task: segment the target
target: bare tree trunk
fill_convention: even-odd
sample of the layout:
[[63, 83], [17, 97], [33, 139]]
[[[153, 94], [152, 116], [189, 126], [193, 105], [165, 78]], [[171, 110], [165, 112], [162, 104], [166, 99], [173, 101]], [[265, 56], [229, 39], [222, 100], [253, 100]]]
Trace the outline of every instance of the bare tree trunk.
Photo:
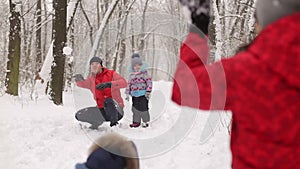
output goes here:
[[36, 64], [35, 71], [38, 72], [40, 71], [42, 64], [43, 57], [42, 56], [41, 38], [41, 0], [37, 0], [36, 15], [37, 19], [36, 17], [36, 29], [37, 27], [36, 36], [36, 40], [35, 44], [36, 48]]
[[[179, 53], [180, 43], [177, 38], [171, 38], [166, 41], [170, 42], [165, 45], [167, 45], [167, 49], [169, 49], [174, 53]], [[179, 4], [172, 1], [170, 1], [169, 4], [170, 5], [169, 8], [168, 13], [175, 17], [177, 14], [179, 19], [180, 17]], [[167, 72], [171, 73], [175, 72], [175, 67], [178, 60], [177, 59], [177, 55], [175, 58], [170, 55], [168, 55], [168, 70]], [[182, 29], [181, 25], [178, 24], [178, 22], [171, 22], [171, 27], [175, 28], [178, 27], [178, 29], [173, 29], [174, 33], [175, 36], [179, 34]], [[170, 75], [169, 77], [168, 75], [167, 80], [172, 81], [173, 79]], [[156, 68], [156, 76], [158, 75], [158, 71]], [[184, 25], [184, 28], [186, 28], [186, 25]]]
[[69, 21], [67, 24], [67, 35], [69, 31], [69, 30], [73, 28], [72, 26], [74, 21], [74, 19], [77, 9], [79, 3], [81, 3], [81, 0], [77, 0], [73, 11], [71, 16], [70, 16], [68, 21]]
[[118, 4], [119, 0], [113, 0], [113, 2], [111, 2], [109, 7], [106, 11], [102, 21], [96, 35], [94, 43], [91, 51], [89, 56], [90, 58], [96, 55], [97, 51], [97, 49], [99, 45], [101, 39], [106, 25], [107, 25], [108, 21], [112, 14], [117, 4]]
[[80, 0], [79, 4], [80, 2], [80, 6], [84, 15], [84, 17], [85, 17], [87, 22], [90, 29], [89, 34], [90, 38], [90, 42], [92, 46], [93, 44], [93, 28], [87, 15], [85, 11], [81, 2]]
[[53, 21], [53, 53], [54, 61], [51, 67], [51, 76], [50, 87], [51, 89], [50, 94], [51, 98], [54, 103], [54, 104], [59, 105], [63, 103], [62, 92], [63, 92], [64, 82], [64, 77], [65, 59], [65, 55], [63, 54], [63, 50], [66, 40], [66, 26], [67, 0], [54, 0], [53, 2], [53, 6], [55, 13], [55, 17]]
[[[120, 23], [118, 23], [118, 30], [117, 41], [116, 39], [117, 43], [115, 46], [117, 46], [115, 49], [115, 55], [113, 63], [113, 69], [119, 72], [120, 69], [121, 71], [121, 66], [120, 64], [124, 61], [126, 52], [126, 49], [125, 34], [123, 33], [126, 29], [128, 15], [130, 10], [135, 2], [135, 0], [134, 0], [128, 4], [127, 5], [127, 0], [125, 0], [122, 2], [124, 3], [120, 5], [119, 11], [120, 11], [119, 15]], [[125, 12], [123, 11], [122, 10], [121, 6], [126, 6], [126, 8]]]
[[[68, 16], [68, 18], [66, 18], [66, 26], [67, 24], [66, 33], [67, 40], [65, 43], [67, 44], [63, 46], [73, 47], [72, 48], [73, 50], [75, 46], [74, 45], [74, 20], [77, 10], [78, 6], [81, 2], [81, 0], [77, 0], [76, 2], [71, 2], [71, 0], [68, 4], [67, 12]], [[65, 83], [64, 82], [65, 86], [64, 88], [66, 92], [67, 91], [72, 88], [71, 87], [74, 64], [73, 59], [71, 59], [71, 58], [72, 52], [71, 54], [67, 54], [65, 61], [65, 77], [64, 75]]]
[[138, 40], [138, 51], [141, 53], [143, 53], [143, 51], [145, 44], [145, 27], [146, 13], [148, 6], [148, 4], [149, 0], [146, 0], [144, 7], [143, 14], [142, 13], [141, 29], [141, 33]]
[[[7, 55], [7, 49], [6, 51], [7, 47], [8, 44], [7, 43], [7, 38], [6, 34], [4, 34], [1, 39], [3, 39], [4, 44], [3, 47], [3, 51], [2, 55], [5, 56]], [[2, 81], [2, 80], [1, 79], [1, 81]]]
[[[30, 61], [29, 54], [28, 54], [30, 51], [30, 47], [31, 39], [29, 39], [29, 34], [28, 27], [30, 27], [29, 22], [26, 22], [24, 16], [24, 7], [22, 3], [21, 8], [21, 15], [22, 29], [21, 31], [22, 35], [22, 39], [23, 39], [21, 43], [21, 53], [24, 59], [24, 63], [26, 72], [28, 72]], [[27, 77], [24, 78], [27, 80]]]
[[210, 45], [212, 50], [211, 51], [212, 54], [210, 59], [208, 60], [211, 62], [213, 62], [220, 59], [222, 55], [221, 54], [221, 48], [222, 44], [221, 37], [221, 30], [219, 10], [218, 6], [220, 1], [216, 0], [212, 0], [211, 3], [211, 7], [213, 15], [212, 14], [211, 20], [209, 26], [209, 39], [211, 43]]
[[[119, 58], [119, 63], [122, 63], [124, 62], [126, 55], [126, 43], [124, 38], [123, 38], [120, 43], [121, 43], [119, 55], [120, 60]], [[122, 71], [121, 73], [122, 69], [121, 70], [122, 65], [120, 64], [118, 66], [118, 71], [121, 75]]]
[[253, 33], [254, 21], [251, 26], [251, 18], [253, 18], [253, 14], [252, 13], [254, 10], [253, 6], [254, 4], [254, 0], [246, 0], [236, 1], [230, 0], [228, 1], [222, 1], [221, 5], [220, 3], [219, 6], [223, 7], [224, 12], [220, 14], [221, 21], [224, 21], [219, 24], [223, 27], [222, 32], [221, 38], [223, 43], [221, 47], [220, 45], [221, 51], [221, 55], [224, 56], [230, 56], [236, 53], [236, 50], [242, 43], [243, 45], [250, 42], [253, 36], [252, 31]]
[[131, 36], [132, 34], [131, 39], [131, 53], [134, 53], [135, 51], [135, 42], [134, 33], [135, 35], [133, 23], [134, 21], [133, 22], [134, 19], [132, 15], [131, 14], [130, 23], [132, 24], [130, 26]]
[[[68, 19], [67, 17], [67, 35], [65, 36], [69, 37], [67, 39], [68, 45], [65, 46], [71, 46], [72, 49], [76, 48], [75, 47], [74, 26], [74, 20], [77, 10], [78, 6], [81, 2], [81, 0], [77, 0], [75, 4], [74, 10], [73, 8], [72, 11], [72, 15], [71, 13], [71, 9], [67, 8], [68, 11], [71, 16], [70, 15]], [[72, 76], [74, 72], [74, 64], [73, 59], [71, 59], [72, 54], [68, 55], [67, 55], [66, 61], [65, 78], [66, 80], [65, 85], [66, 85], [65, 89], [67, 92], [70, 88], [71, 89], [72, 80]], [[68, 6], [70, 5], [71, 6], [71, 1], [70, 3], [69, 1]]]
[[10, 8], [10, 12], [11, 16], [9, 18], [10, 25], [9, 38], [9, 43], [7, 69], [6, 80], [5, 78], [6, 93], [16, 96], [18, 95], [18, 91], [19, 73], [20, 53], [20, 47], [21, 43], [20, 32], [21, 28], [20, 24], [21, 24], [19, 12], [15, 11], [15, 4], [13, 4], [10, 0], [9, 2]]
[[[121, 33], [120, 36], [121, 40], [120, 38], [120, 45], [119, 60], [118, 71], [121, 75], [122, 73], [122, 65], [120, 65], [124, 62], [126, 55], [126, 39], [125, 34]], [[132, 6], [135, 2], [135, 0], [132, 0], [134, 1], [130, 3], [132, 4], [129, 4], [125, 13], [124, 19], [122, 25], [123, 23], [122, 27], [122, 31], [126, 32], [127, 28], [128, 15], [130, 10], [132, 7]], [[124, 1], [124, 4], [127, 4], [128, 0]]]
[[[47, 32], [48, 28], [48, 22], [46, 22], [44, 26], [44, 35], [43, 50], [42, 48], [43, 52], [43, 55], [45, 55], [46, 51], [47, 38], [48, 36], [47, 37], [48, 30]], [[46, 8], [47, 10], [47, 6], [45, 1], [47, 0], [44, 0], [44, 7], [45, 11], [44, 9], [45, 13], [44, 14], [45, 18], [49, 18], [48, 17], [48, 14]], [[45, 57], [43, 57], [42, 59], [42, 63], [44, 61]], [[46, 20], [48, 19], [46, 19], [44, 19]]]
[[[68, 38], [67, 43], [69, 43], [65, 46], [71, 46], [72, 49], [76, 48], [74, 42], [75, 44], [74, 28], [74, 24], [73, 24], [75, 16], [77, 9], [78, 6], [81, 1], [82, 0], [77, 0], [71, 16], [69, 16], [67, 23], [67, 36]], [[71, 89], [72, 80], [72, 76], [74, 72], [74, 64], [73, 59], [71, 59], [72, 54], [73, 52], [69, 55], [67, 55], [66, 64], [65, 74], [66, 84], [65, 90]], [[68, 9], [69, 13], [70, 11], [72, 10]], [[69, 4], [67, 5], [70, 5], [70, 1]]]
[[97, 1], [96, 5], [97, 15], [97, 28], [99, 28], [100, 24], [100, 11], [101, 13], [100, 8], [101, 10], [99, 2], [101, 0], [95, 0]]
[[[74, 72], [74, 64], [73, 59], [70, 58], [70, 56], [68, 57], [67, 58], [66, 67], [67, 65], [66, 72], [66, 89], [71, 89], [72, 80], [72, 76]], [[74, 28], [73, 24], [69, 27], [68, 27], [70, 31], [69, 32], [69, 36], [68, 41], [69, 45], [67, 46], [71, 46], [73, 50], [75, 48], [74, 39]]]
[[[113, 57], [112, 60], [113, 58], [113, 64], [112, 66], [113, 70], [116, 70], [117, 68], [118, 57], [120, 46], [121, 37], [122, 29], [121, 27], [123, 26], [121, 24], [123, 23], [117, 22], [117, 30], [119, 30], [117, 36], [115, 44], [117, 44], [114, 46], [116, 46]], [[118, 11], [118, 17], [120, 21], [122, 17], [122, 13], [121, 6], [123, 6], [123, 4], [118, 5], [119, 9], [118, 8], [119, 13]]]
[[[151, 65], [152, 69], [151, 70], [151, 74], [152, 80], [156, 80], [157, 74], [157, 70], [158, 72], [157, 67], [155, 67], [155, 62], [154, 64], [155, 58], [155, 54], [156, 56], [155, 50], [152, 50], [153, 54], [152, 52], [152, 61]], [[155, 34], [153, 34], [152, 37], [152, 48], [155, 49]]]

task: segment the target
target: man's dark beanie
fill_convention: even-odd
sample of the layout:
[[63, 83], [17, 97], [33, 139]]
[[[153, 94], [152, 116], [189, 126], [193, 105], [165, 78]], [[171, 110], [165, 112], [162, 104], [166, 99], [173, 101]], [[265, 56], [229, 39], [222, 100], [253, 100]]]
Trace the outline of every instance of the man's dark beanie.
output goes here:
[[93, 62], [97, 62], [101, 64], [102, 66], [102, 59], [98, 57], [94, 57], [90, 59], [90, 66]]

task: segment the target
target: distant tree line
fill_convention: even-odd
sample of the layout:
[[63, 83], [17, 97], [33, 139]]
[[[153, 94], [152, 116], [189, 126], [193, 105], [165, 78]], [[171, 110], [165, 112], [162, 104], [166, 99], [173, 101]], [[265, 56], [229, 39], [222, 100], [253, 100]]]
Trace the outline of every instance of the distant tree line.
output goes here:
[[[5, 92], [18, 97], [23, 90], [29, 90], [33, 100], [37, 81], [42, 82], [45, 86], [44, 92], [50, 96], [54, 103], [58, 105], [63, 104], [63, 92], [71, 89], [73, 73], [84, 73], [88, 71], [87, 64], [91, 56], [100, 56], [104, 61], [104, 65], [119, 72], [126, 77], [130, 58], [133, 52], [138, 52], [148, 64], [150, 72], [154, 80], [171, 80], [176, 66], [180, 45], [188, 31], [188, 24], [183, 16], [178, 0], [167, 1], [155, 0], [96, 0], [92, 1], [74, 0], [39, 0], [31, 1], [9, 0], [5, 2], [0, 2], [0, 17], [7, 18], [8, 22], [0, 21], [1, 32], [0, 53], [1, 66], [0, 71], [0, 77], [4, 78], [0, 84], [2, 94]], [[210, 32], [212, 56], [212, 61], [224, 56], [230, 56], [240, 44], [247, 43], [253, 39], [253, 24], [254, 0], [229, 1], [219, 0], [212, 0], [212, 21], [210, 25]], [[53, 57], [49, 73], [50, 79], [43, 78], [40, 73], [48, 57]], [[63, 51], [65, 46], [73, 49], [71, 53], [66, 55]]]

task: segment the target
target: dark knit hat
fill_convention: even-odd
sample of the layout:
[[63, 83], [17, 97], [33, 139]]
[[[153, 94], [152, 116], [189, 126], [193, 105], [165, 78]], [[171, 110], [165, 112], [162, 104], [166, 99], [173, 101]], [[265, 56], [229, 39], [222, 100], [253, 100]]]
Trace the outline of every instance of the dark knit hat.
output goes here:
[[[208, 28], [210, 20], [210, 0], [179, 0], [182, 6], [187, 6], [190, 12], [190, 18], [192, 22], [192, 24], [194, 25], [199, 29], [206, 35], [208, 34]], [[189, 31], [196, 32], [200, 30], [194, 31], [197, 30], [193, 28], [196, 28], [193, 26], [192, 29]]]
[[126, 164], [125, 158], [119, 155], [115, 154], [112, 153], [102, 148], [99, 148], [90, 154], [85, 163], [78, 163], [75, 165], [75, 169], [97, 169], [101, 168], [106, 169], [121, 169], [125, 168]]
[[298, 11], [300, 12], [300, 0], [257, 0], [256, 4], [256, 8], [257, 14], [258, 23], [264, 28], [269, 24], [281, 18], [289, 15]]
[[136, 57], [140, 58], [140, 55], [138, 53], [134, 53], [131, 58], [135, 58]]
[[206, 16], [209, 17], [210, 15], [210, 0], [179, 0], [179, 1], [183, 6], [187, 6], [193, 15], [201, 15], [201, 14]]
[[90, 60], [90, 66], [93, 62], [97, 62], [101, 64], [102, 66], [102, 59], [98, 57], [92, 57]]
[[115, 154], [112, 153], [102, 148], [98, 148], [98, 149], [91, 153], [86, 162], [85, 165], [88, 169], [101, 169], [99, 168], [108, 169], [121, 169], [125, 168], [126, 165], [125, 158], [119, 155]]
[[77, 163], [74, 169], [125, 169], [123, 168], [138, 169], [139, 167], [139, 162], [137, 149], [134, 143], [126, 138], [118, 134], [114, 133], [107, 133], [102, 136], [96, 140], [90, 148], [88, 157], [85, 163]]
[[132, 58], [131, 61], [131, 65], [134, 66], [137, 64], [140, 65], [142, 65], [142, 60], [139, 55], [140, 54], [134, 53], [136, 54], [133, 54], [131, 58]]

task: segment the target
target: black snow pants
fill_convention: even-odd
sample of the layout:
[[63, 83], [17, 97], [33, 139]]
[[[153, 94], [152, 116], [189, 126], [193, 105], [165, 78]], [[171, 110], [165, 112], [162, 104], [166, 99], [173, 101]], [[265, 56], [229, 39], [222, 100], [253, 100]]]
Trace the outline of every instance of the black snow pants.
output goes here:
[[88, 107], [80, 110], [76, 112], [75, 117], [78, 121], [86, 122], [92, 124], [93, 129], [94, 128], [96, 128], [100, 125], [105, 121], [110, 121], [111, 124], [115, 124], [120, 120], [122, 119], [124, 114], [123, 109], [123, 108], [119, 106], [119, 105], [116, 101], [111, 98], [108, 98], [104, 100], [104, 108], [92, 107]]
[[145, 96], [142, 96], [138, 97], [132, 97], [132, 105], [133, 119], [133, 123], [141, 123], [141, 119], [144, 122], [148, 122], [150, 121], [150, 117], [148, 104], [148, 100]]

